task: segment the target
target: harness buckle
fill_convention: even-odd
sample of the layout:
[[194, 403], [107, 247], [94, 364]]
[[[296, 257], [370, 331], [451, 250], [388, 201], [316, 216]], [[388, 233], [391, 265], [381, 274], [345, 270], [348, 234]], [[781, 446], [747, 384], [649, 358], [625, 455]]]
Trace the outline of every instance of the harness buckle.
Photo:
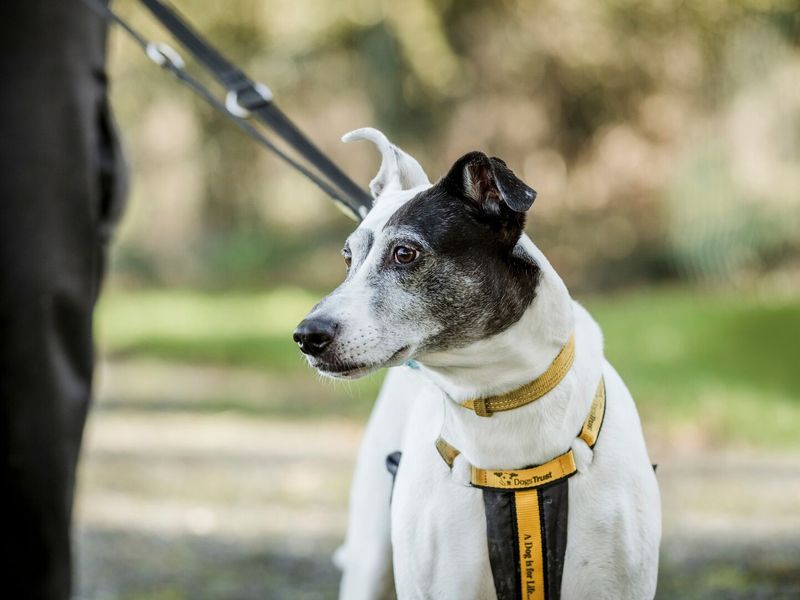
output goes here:
[[[240, 94], [247, 92], [254, 92], [261, 100], [265, 104], [270, 103], [273, 99], [273, 94], [269, 87], [262, 83], [256, 82], [252, 86], [248, 86], [242, 89], [236, 90], [230, 90], [225, 97], [225, 108], [233, 116], [244, 119], [250, 116], [251, 110], [241, 105], [239, 98]], [[251, 106], [255, 107], [255, 104], [251, 103]]]
[[176, 50], [166, 43], [162, 42], [148, 42], [144, 50], [147, 57], [159, 66], [164, 67], [171, 65], [179, 70], [185, 68], [185, 63], [181, 56]]

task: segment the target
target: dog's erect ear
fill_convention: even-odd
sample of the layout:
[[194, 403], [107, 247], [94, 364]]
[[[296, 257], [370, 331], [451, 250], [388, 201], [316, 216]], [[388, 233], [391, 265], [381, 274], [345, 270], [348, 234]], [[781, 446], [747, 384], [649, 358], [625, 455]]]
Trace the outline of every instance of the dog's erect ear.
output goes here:
[[467, 154], [457, 160], [442, 182], [450, 192], [460, 196], [474, 203], [480, 210], [488, 215], [500, 215], [509, 210], [520, 214], [524, 219], [524, 214], [532, 205], [538, 193], [523, 182], [509, 169], [504, 161], [495, 157], [489, 157], [482, 153], [476, 151]]
[[378, 172], [369, 185], [373, 198], [377, 201], [382, 194], [388, 191], [398, 191], [407, 190], [425, 184], [430, 184], [429, 178], [416, 160], [389, 141], [383, 133], [373, 128], [361, 128], [345, 134], [342, 138], [343, 142], [363, 139], [373, 142], [378, 148], [382, 156], [382, 161]]

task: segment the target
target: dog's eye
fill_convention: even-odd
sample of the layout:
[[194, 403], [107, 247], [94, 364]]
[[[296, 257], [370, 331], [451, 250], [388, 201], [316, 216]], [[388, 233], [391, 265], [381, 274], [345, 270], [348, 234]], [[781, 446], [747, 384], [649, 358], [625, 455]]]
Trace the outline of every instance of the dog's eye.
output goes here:
[[342, 250], [342, 254], [347, 268], [349, 269], [351, 265], [352, 261], [352, 257], [351, 253], [349, 249], [346, 248]]
[[404, 246], [397, 246], [394, 250], [394, 259], [397, 263], [405, 265], [410, 263], [417, 259], [418, 253], [417, 251], [411, 248]]

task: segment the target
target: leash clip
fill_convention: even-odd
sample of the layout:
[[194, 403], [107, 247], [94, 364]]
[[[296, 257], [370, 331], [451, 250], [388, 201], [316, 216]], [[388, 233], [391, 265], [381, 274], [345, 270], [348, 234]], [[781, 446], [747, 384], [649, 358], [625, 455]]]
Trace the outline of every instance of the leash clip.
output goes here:
[[264, 104], [270, 103], [273, 99], [273, 94], [269, 87], [262, 83], [257, 82], [252, 85], [240, 90], [230, 90], [227, 94], [225, 100], [225, 108], [233, 116], [244, 119], [250, 116], [251, 111], [243, 106], [239, 101], [239, 95], [244, 92], [254, 91], [260, 97]]
[[178, 69], [184, 69], [185, 63], [180, 54], [173, 48], [169, 45], [163, 42], [148, 42], [145, 47], [145, 53], [149, 59], [161, 67], [165, 67], [171, 65]]

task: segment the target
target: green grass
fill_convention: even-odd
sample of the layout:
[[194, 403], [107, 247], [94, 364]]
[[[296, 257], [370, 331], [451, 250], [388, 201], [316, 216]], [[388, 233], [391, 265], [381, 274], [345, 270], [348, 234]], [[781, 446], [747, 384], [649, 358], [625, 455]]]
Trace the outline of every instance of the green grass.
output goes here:
[[168, 388], [157, 402], [116, 398], [102, 406], [104, 410], [139, 410], [173, 412], [233, 412], [252, 416], [310, 419], [337, 417], [363, 419], [369, 414], [383, 377], [382, 372], [355, 382], [324, 381], [310, 368], [292, 340], [292, 331], [322, 295], [294, 288], [282, 288], [266, 292], [239, 292], [211, 293], [194, 290], [143, 290], [131, 291], [111, 290], [103, 295], [96, 314], [97, 339], [101, 354], [114, 360], [143, 359], [173, 363], [245, 368], [274, 376], [282, 385], [268, 384], [263, 400], [256, 402], [235, 396], [220, 397], [210, 393], [201, 399], [193, 398], [189, 401], [172, 396]]
[[699, 424], [706, 435], [720, 442], [739, 439], [766, 446], [798, 445], [795, 429], [800, 421], [800, 365], [797, 356], [800, 345], [800, 301], [761, 300], [753, 296], [706, 294], [690, 290], [651, 290], [613, 298], [596, 299], [586, 303], [604, 329], [607, 355], [621, 373], [646, 417]]
[[[616, 296], [587, 298], [585, 304], [604, 328], [607, 354], [633, 392], [646, 421], [699, 427], [711, 440], [753, 443], [762, 446], [798, 446], [795, 431], [800, 419], [800, 363], [797, 358], [800, 336], [800, 301], [761, 300], [754, 295], [708, 294], [689, 289], [648, 290]], [[278, 289], [266, 292], [205, 293], [188, 290], [111, 291], [102, 299], [97, 318], [101, 350], [113, 357], [143, 357], [165, 361], [247, 367], [286, 376], [315, 378], [291, 340], [291, 331], [320, 296], [300, 289]], [[331, 390], [337, 401], [327, 405], [329, 416], [338, 415], [350, 397], [354, 408], [343, 412], [364, 416], [381, 378], [373, 378], [366, 382], [335, 388], [323, 382], [317, 388]]]
[[281, 289], [263, 293], [204, 293], [188, 290], [113, 292], [105, 295], [99, 307], [97, 322], [101, 347], [109, 354], [145, 356], [171, 361], [219, 363], [234, 366], [250, 366], [274, 370], [281, 369], [297, 370], [304, 368], [304, 363], [291, 338], [291, 331], [315, 303], [315, 296], [299, 289]]

